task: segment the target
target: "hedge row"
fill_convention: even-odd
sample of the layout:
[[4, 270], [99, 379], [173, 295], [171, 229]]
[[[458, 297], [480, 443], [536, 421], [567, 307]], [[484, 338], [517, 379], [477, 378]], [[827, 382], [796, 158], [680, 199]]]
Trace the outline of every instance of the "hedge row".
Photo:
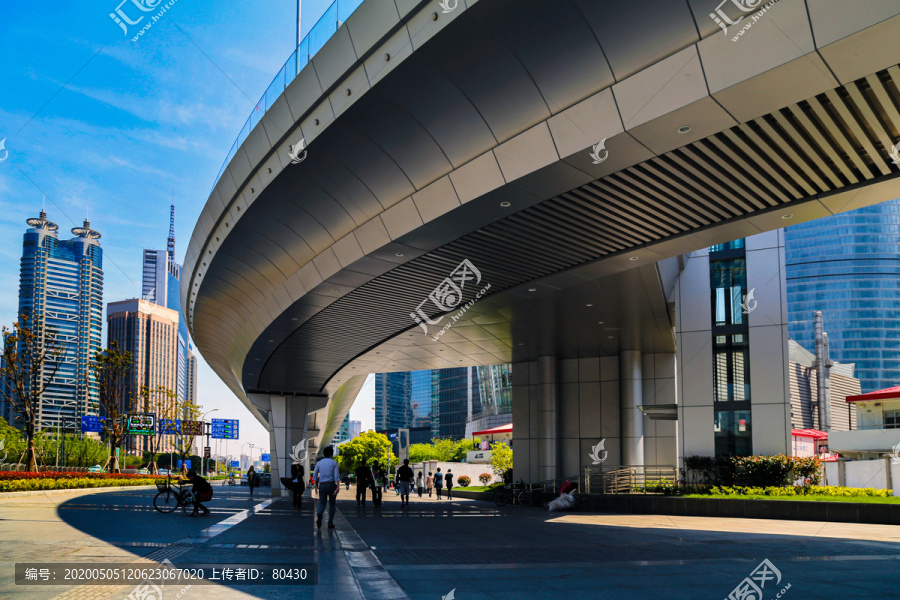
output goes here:
[[124, 480], [143, 479], [161, 477], [166, 477], [142, 474], [110, 473], [61, 472], [55, 471], [36, 472], [0, 471], [0, 482], [5, 481], [34, 480], [44, 479], [65, 480], [83, 479], [88, 480], [115, 480], [119, 481]]
[[719, 457], [688, 456], [684, 458], [684, 467], [681, 474], [682, 482], [689, 485], [712, 486], [769, 487], [780, 487], [789, 486], [799, 481], [806, 486], [818, 486], [821, 476], [822, 460], [817, 457], [794, 457], [782, 455], [773, 456]]
[[109, 478], [103, 479], [82, 477], [76, 478], [36, 478], [13, 480], [0, 480], [0, 492], [11, 492], [41, 490], [71, 489], [128, 486], [135, 486], [154, 485], [158, 478], [142, 476], [138, 478]]
[[769, 496], [819, 496], [842, 497], [892, 497], [892, 491], [885, 489], [840, 487], [836, 486], [802, 486], [782, 487], [716, 486], [709, 490], [710, 495]]

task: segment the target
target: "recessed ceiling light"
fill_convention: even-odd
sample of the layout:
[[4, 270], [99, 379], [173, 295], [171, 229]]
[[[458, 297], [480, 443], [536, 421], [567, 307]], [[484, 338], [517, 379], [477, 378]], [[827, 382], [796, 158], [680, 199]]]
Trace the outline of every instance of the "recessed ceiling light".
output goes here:
[[292, 321], [296, 321], [298, 320], [295, 316], [294, 318], [293, 316]]
[[337, 293], [339, 290], [336, 288], [332, 288], [331, 287], [330, 292], [335, 293]]
[[537, 291], [536, 288], [529, 288], [528, 290], [529, 292], [533, 292]]
[[598, 324], [602, 325], [606, 322], [602, 321], [598, 321]]
[[789, 213], [782, 216], [781, 218], [785, 220], [790, 219], [792, 219], [794, 215]]
[[677, 129], [677, 133], [682, 134], [686, 134], [690, 132], [692, 128], [690, 127], [692, 126], [684, 125], [686, 126], [682, 126]]
[[607, 337], [609, 338], [607, 339], [612, 339], [615, 337], [611, 335]]
[[500, 204], [500, 206], [505, 208], [511, 206], [511, 203], [508, 201], [502, 201]]
[[404, 253], [402, 252], [399, 252], [395, 253], [395, 256], [399, 257], [403, 257], [404, 255]]
[[592, 307], [593, 305], [592, 303], [588, 303], [587, 302], [586, 307]]
[[274, 340], [270, 339], [267, 341], [270, 343], [274, 343]]
[[633, 256], [628, 259], [631, 261], [635, 261], [639, 260], [639, 257], [637, 256]]
[[523, 346], [524, 344], [525, 343], [520, 343], [522, 342], [518, 343], [519, 346]]

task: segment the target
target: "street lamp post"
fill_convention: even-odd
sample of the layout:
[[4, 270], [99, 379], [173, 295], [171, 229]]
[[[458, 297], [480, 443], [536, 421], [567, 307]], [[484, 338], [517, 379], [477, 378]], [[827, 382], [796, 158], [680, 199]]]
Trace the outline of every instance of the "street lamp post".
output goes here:
[[[206, 460], [206, 453], [204, 448], [203, 456], [201, 460], [201, 471], [208, 477], [208, 472], [206, 468], [207, 463]], [[201, 422], [205, 425], [205, 421], [206, 415], [219, 410], [218, 408], [205, 412], [201, 418]], [[209, 445], [209, 440], [210, 432], [207, 427], [206, 435], [207, 439], [206, 442], [206, 447], [210, 446]]]

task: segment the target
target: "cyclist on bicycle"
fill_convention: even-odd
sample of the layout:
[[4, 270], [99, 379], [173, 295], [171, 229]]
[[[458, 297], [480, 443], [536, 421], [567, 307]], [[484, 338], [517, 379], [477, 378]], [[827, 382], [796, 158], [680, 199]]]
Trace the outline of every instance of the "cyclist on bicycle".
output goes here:
[[202, 502], [211, 500], [214, 491], [208, 481], [199, 475], [195, 471], [191, 470], [187, 474], [187, 479], [193, 486], [194, 509], [192, 514], [197, 515], [198, 509], [203, 510], [202, 515], [206, 515], [210, 514], [209, 509], [203, 506]]

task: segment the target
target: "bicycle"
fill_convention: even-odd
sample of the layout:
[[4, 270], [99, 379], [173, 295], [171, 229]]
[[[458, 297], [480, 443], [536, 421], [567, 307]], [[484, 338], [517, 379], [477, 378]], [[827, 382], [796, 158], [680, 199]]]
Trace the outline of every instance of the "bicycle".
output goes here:
[[501, 507], [511, 502], [518, 504], [524, 507], [529, 507], [532, 503], [532, 493], [526, 487], [524, 480], [520, 480], [520, 484], [508, 484], [504, 486], [503, 490], [495, 492], [494, 501], [497, 506]]
[[156, 482], [158, 492], [153, 501], [154, 508], [161, 513], [166, 514], [173, 512], [181, 506], [184, 515], [190, 516], [194, 516], [194, 510], [195, 500], [191, 484], [172, 484], [170, 478], [165, 482]]
[[223, 486], [227, 485], [232, 486], [236, 485], [235, 479], [233, 476], [228, 478], [222, 480], [221, 486], [222, 485]]

